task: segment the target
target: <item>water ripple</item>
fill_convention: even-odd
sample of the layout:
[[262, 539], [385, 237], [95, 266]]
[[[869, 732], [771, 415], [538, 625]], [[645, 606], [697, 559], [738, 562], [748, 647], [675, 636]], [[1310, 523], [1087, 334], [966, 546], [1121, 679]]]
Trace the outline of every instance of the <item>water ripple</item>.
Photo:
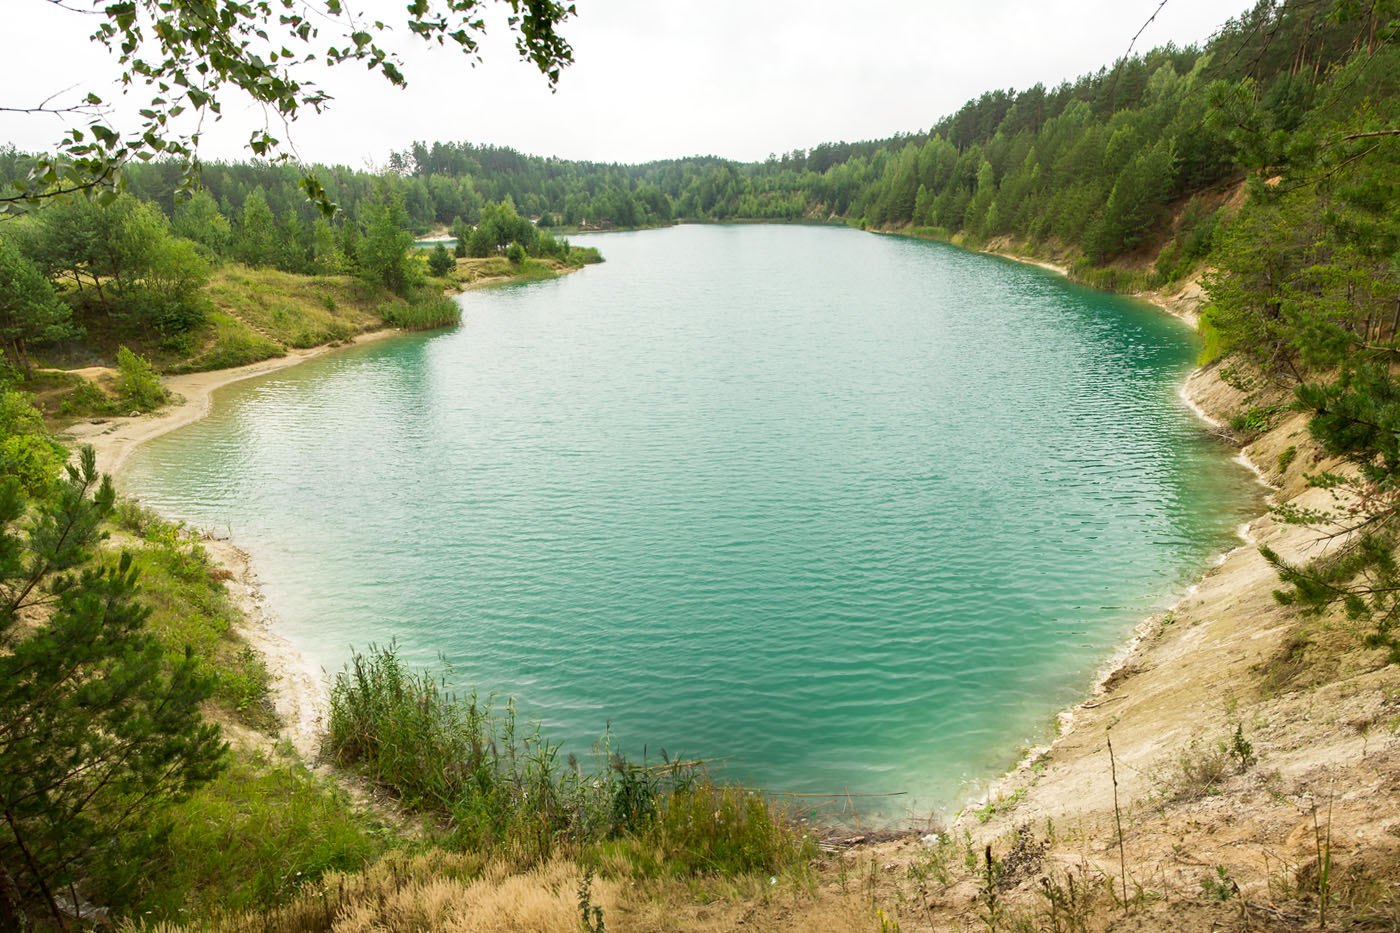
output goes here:
[[555, 735], [583, 753], [609, 723], [627, 748], [729, 758], [728, 775], [785, 790], [911, 790], [916, 807], [942, 806], [1010, 759], [1086, 686], [1094, 669], [1137, 619], [1179, 589], [1240, 520], [1249, 483], [1192, 422], [1173, 394], [1194, 353], [1186, 333], [1149, 308], [1068, 285], [1041, 271], [943, 247], [825, 228], [687, 227], [599, 239], [608, 263], [562, 280], [465, 295], [461, 329], [367, 346], [228, 389], [210, 418], [137, 451], [126, 476], [135, 493], [172, 514], [228, 530], [249, 547], [289, 635], [326, 668], [338, 667], [350, 647], [397, 637], [412, 661], [450, 660], [460, 682], [517, 699]]

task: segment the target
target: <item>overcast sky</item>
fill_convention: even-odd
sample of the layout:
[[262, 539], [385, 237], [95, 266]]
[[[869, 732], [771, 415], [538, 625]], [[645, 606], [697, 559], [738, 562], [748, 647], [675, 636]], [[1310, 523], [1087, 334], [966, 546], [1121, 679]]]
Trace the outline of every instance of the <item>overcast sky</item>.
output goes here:
[[[390, 42], [404, 60], [409, 89], [399, 90], [355, 67], [308, 74], [336, 98], [324, 115], [307, 114], [292, 127], [291, 137], [302, 159], [361, 167], [383, 162], [388, 152], [418, 140], [460, 140], [507, 145], [535, 154], [625, 163], [705, 153], [749, 161], [826, 141], [867, 139], [921, 130], [987, 89], [1055, 84], [1114, 61], [1157, 8], [1161, 0], [888, 0], [875, 4], [812, 0], [576, 0], [578, 15], [562, 29], [574, 48], [576, 64], [566, 69], [555, 94], [533, 67], [518, 60], [499, 16], [483, 46], [484, 63], [473, 69], [461, 55], [426, 46], [399, 31]], [[110, 95], [115, 67], [112, 55], [87, 39], [96, 18], [62, 9], [46, 0], [3, 0], [6, 52], [0, 59], [0, 106], [25, 106], [67, 87]], [[1136, 47], [1201, 42], [1249, 0], [1169, 0]], [[266, 121], [262, 111], [230, 96], [221, 125], [206, 128], [204, 158], [244, 158], [248, 132]], [[27, 149], [49, 147], [62, 130], [55, 118], [0, 114], [0, 139]], [[403, 21], [403, 0], [349, 0], [391, 22]]]

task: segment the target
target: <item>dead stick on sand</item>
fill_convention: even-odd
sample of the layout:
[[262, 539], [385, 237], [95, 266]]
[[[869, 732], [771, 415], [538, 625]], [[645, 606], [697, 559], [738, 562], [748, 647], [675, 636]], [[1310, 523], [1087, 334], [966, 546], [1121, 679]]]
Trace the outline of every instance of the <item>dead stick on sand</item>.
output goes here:
[[1107, 743], [1110, 759], [1113, 788], [1115, 818], [1120, 856], [1120, 872], [1122, 888], [1123, 906], [1126, 912], [1128, 901], [1126, 879], [1126, 863], [1124, 851], [1124, 842], [1118, 793], [1118, 783], [1116, 775], [1116, 762], [1111, 741], [1111, 735], [1106, 731]]

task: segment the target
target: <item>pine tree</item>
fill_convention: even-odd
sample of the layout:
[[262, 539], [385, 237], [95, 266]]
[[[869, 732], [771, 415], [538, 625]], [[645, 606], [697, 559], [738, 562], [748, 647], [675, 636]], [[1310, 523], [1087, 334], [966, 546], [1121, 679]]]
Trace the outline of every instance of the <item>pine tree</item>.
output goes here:
[[188, 200], [176, 207], [172, 219], [172, 233], [198, 243], [213, 257], [222, 257], [227, 254], [233, 237], [231, 223], [219, 210], [217, 203], [207, 191], [199, 191]]
[[275, 219], [260, 186], [248, 194], [244, 201], [241, 220], [236, 238], [234, 251], [236, 258], [252, 267], [263, 267], [273, 265], [276, 261], [279, 249], [279, 233]]
[[429, 255], [428, 262], [429, 271], [433, 276], [440, 277], [445, 276], [454, 268], [455, 264], [453, 257], [442, 243], [437, 243]]
[[126, 553], [114, 564], [95, 553], [103, 522], [115, 500], [110, 478], [98, 475], [92, 448], [84, 448], [56, 493], [29, 510], [14, 480], [0, 481], [0, 820], [0, 926], [19, 926], [8, 891], [27, 902], [43, 904], [61, 927], [64, 923], [56, 893], [77, 879], [89, 860], [121, 858], [126, 834], [161, 804], [186, 793], [218, 773], [225, 750], [217, 727], [203, 722], [199, 704], [213, 693], [212, 680], [198, 671], [192, 656], [168, 668], [160, 645], [144, 627], [151, 610], [139, 602], [137, 576]]
[[396, 294], [406, 295], [415, 283], [415, 269], [410, 261], [409, 252], [413, 244], [413, 236], [406, 231], [408, 220], [401, 198], [392, 192], [386, 192], [380, 202], [370, 207], [363, 234], [357, 246], [361, 274], [369, 281], [386, 287]]

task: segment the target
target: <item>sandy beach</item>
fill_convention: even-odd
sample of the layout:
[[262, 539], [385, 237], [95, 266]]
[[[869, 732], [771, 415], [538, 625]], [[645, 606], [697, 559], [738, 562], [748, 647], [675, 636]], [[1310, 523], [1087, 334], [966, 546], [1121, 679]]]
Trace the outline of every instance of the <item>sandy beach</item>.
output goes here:
[[112, 417], [80, 421], [70, 426], [59, 435], [61, 440], [73, 444], [90, 444], [95, 450], [99, 469], [117, 478], [128, 455], [139, 444], [199, 420], [211, 410], [213, 392], [223, 387], [242, 380], [279, 371], [338, 350], [373, 342], [404, 333], [396, 328], [387, 328], [359, 335], [347, 342], [301, 350], [290, 350], [286, 355], [235, 368], [165, 377], [162, 381], [175, 397], [173, 403], [156, 412], [129, 417]]
[[[271, 681], [272, 702], [283, 724], [279, 738], [289, 741], [307, 763], [316, 761], [327, 702], [325, 675], [279, 632], [275, 611], [262, 591], [247, 552], [224, 537], [205, 531], [201, 542], [213, 560], [232, 574], [225, 585], [244, 619], [238, 634], [265, 658]], [[391, 328], [365, 333], [346, 343], [292, 351], [286, 355], [237, 368], [173, 376], [162, 380], [174, 395], [175, 402], [157, 412], [138, 416], [95, 419], [75, 423], [59, 436], [70, 445], [89, 444], [95, 449], [99, 469], [117, 477], [130, 452], [142, 443], [199, 420], [211, 411], [216, 390], [246, 379], [277, 372], [336, 351], [375, 342], [404, 332]], [[250, 734], [242, 737], [251, 742], [266, 741]], [[235, 732], [247, 732], [229, 724], [224, 725]]]

